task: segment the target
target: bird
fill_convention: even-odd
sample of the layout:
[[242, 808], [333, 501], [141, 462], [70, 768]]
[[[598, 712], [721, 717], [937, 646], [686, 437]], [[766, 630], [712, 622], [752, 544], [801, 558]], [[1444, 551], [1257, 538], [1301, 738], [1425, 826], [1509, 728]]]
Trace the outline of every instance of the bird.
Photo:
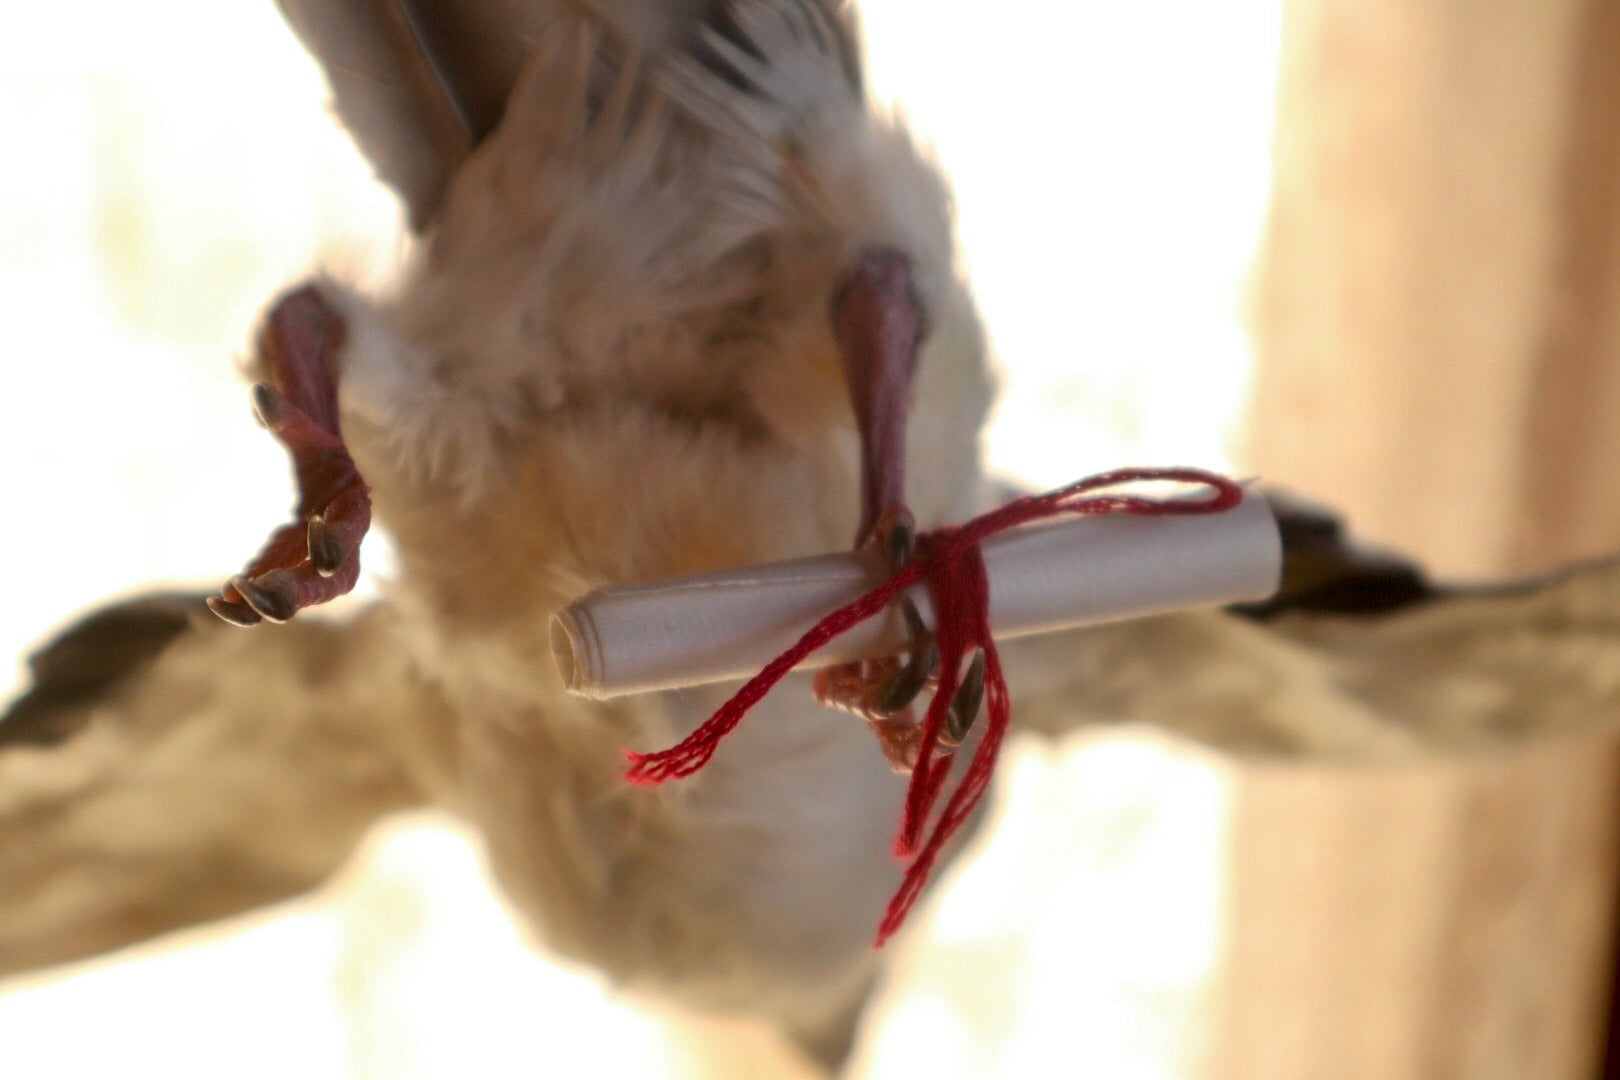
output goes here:
[[[414, 245], [396, 281], [371, 291], [326, 274], [291, 287], [267, 308], [249, 369], [256, 415], [291, 452], [300, 504], [243, 572], [209, 593], [152, 593], [93, 612], [33, 654], [30, 686], [0, 718], [0, 975], [62, 962], [297, 894], [323, 881], [384, 814], [431, 803], [468, 821], [484, 841], [494, 878], [537, 940], [627, 988], [695, 1009], [763, 1017], [833, 1073], [847, 1054], [884, 959], [871, 934], [898, 880], [891, 833], [905, 787], [865, 722], [820, 704], [803, 678], [773, 691], [698, 777], [649, 791], [625, 784], [623, 751], [667, 747], [721, 704], [723, 687], [598, 702], [567, 695], [549, 652], [549, 616], [590, 588], [822, 553], [969, 518], [1001, 498], [978, 453], [994, 382], [985, 331], [956, 253], [947, 180], [899, 119], [872, 105], [864, 86], [856, 14], [839, 0], [279, 0], [285, 17], [327, 74], [337, 115], [405, 208]], [[1277, 600], [1240, 610], [1191, 611], [1009, 644], [1005, 657], [1020, 731], [1056, 736], [1085, 723], [1145, 721], [1234, 752], [1396, 760], [1605, 723], [1620, 702], [1603, 669], [1617, 651], [1613, 622], [1620, 568], [1610, 562], [1499, 590], [1442, 588], [1403, 560], [1358, 548], [1331, 514], [1277, 494], [1286, 568]], [[392, 539], [398, 567], [377, 599], [324, 611], [359, 579], [359, 541], [374, 523]]]

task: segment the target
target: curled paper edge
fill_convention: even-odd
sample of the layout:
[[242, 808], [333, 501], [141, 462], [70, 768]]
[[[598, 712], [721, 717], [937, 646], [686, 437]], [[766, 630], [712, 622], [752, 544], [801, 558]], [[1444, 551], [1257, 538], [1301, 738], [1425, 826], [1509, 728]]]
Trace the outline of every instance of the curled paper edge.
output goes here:
[[[561, 610], [551, 621], [551, 646], [567, 691], [596, 699], [747, 678], [789, 646], [823, 616], [880, 584], [886, 574], [880, 556], [870, 552], [846, 552], [595, 590]], [[990, 583], [992, 631], [998, 640], [1160, 614], [1178, 609], [1264, 600], [1276, 592], [1281, 568], [1281, 546], [1273, 513], [1263, 496], [1251, 490], [1237, 508], [1218, 514], [1070, 518], [1023, 527], [986, 539], [982, 548]], [[855, 628], [809, 658], [802, 669], [893, 653], [907, 640], [899, 618], [892, 611]], [[909, 590], [926, 622], [934, 621], [925, 585]]]

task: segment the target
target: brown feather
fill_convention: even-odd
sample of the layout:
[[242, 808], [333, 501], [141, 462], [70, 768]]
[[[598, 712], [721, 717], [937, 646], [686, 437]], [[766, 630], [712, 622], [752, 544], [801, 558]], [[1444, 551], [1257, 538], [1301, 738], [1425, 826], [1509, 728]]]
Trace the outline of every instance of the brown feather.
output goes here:
[[[461, 0], [451, 3], [428, 0], [276, 0], [286, 20], [326, 72], [337, 114], [377, 173], [403, 199], [412, 229], [421, 232], [432, 223], [452, 177], [466, 157], [496, 129], [531, 44], [557, 19], [581, 16], [607, 24], [635, 51], [650, 54], [700, 47], [703, 32], [726, 35], [732, 0]], [[862, 78], [853, 11], [841, 0], [809, 0], [824, 15], [830, 50], [838, 55], [852, 86], [859, 92]]]
[[0, 729], [21, 735], [0, 745], [0, 977], [121, 947], [164, 932], [275, 902], [313, 887], [342, 862], [374, 820], [391, 811], [420, 804], [424, 794], [402, 744], [436, 722], [435, 698], [412, 682], [389, 635], [390, 615], [374, 608], [347, 622], [326, 618], [250, 634], [214, 620], [194, 597], [158, 596], [119, 604], [85, 618], [34, 655], [34, 687], [0, 721]]

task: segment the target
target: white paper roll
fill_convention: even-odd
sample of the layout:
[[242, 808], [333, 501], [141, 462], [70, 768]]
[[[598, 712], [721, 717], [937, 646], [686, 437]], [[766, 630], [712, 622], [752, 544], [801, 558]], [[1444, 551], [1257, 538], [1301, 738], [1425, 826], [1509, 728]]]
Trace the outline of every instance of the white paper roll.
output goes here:
[[[553, 649], [568, 690], [586, 697], [603, 698], [749, 677], [795, 642], [821, 618], [881, 584], [887, 572], [877, 551], [840, 553], [647, 583], [597, 589], [557, 614], [551, 628]], [[1017, 528], [985, 540], [982, 547], [990, 585], [990, 623], [997, 639], [1141, 617], [1184, 608], [1263, 600], [1276, 591], [1281, 567], [1280, 541], [1272, 512], [1262, 496], [1248, 491], [1238, 508], [1214, 514], [1069, 518]], [[854, 628], [800, 665], [811, 668], [896, 652], [907, 642], [900, 617], [893, 610]], [[930, 627], [934, 615], [925, 584], [909, 591]]]

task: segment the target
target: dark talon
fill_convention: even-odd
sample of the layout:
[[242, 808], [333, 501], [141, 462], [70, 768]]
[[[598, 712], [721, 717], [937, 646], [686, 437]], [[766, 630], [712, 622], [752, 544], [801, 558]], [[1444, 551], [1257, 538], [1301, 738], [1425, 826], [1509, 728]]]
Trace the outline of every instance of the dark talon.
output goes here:
[[[939, 663], [937, 646], [912, 598], [903, 594], [898, 601], [910, 641], [907, 660], [904, 666], [893, 674], [883, 686], [874, 710], [879, 717], [891, 717], [912, 703], [934, 675]], [[899, 552], [909, 559], [913, 530], [909, 513], [895, 519], [894, 526], [888, 537], [889, 554], [893, 557]], [[901, 538], [897, 543], [894, 539], [898, 534]], [[896, 562], [896, 568], [904, 564]]]
[[241, 594], [247, 605], [264, 618], [274, 623], [284, 623], [292, 619], [296, 613], [297, 607], [292, 597], [283, 590], [255, 582], [241, 575], [230, 579], [230, 585]]
[[254, 413], [256, 418], [262, 426], [273, 430], [283, 417], [283, 399], [281, 394], [268, 384], [258, 383], [252, 387], [251, 396]]
[[340, 570], [347, 554], [339, 537], [330, 524], [321, 515], [315, 515], [309, 520], [307, 532], [307, 547], [312, 566], [321, 577], [330, 577]]
[[914, 520], [909, 512], [902, 510], [896, 514], [891, 522], [885, 539], [887, 556], [892, 569], [898, 571], [911, 561], [914, 552], [915, 532]]
[[961, 745], [975, 722], [983, 703], [985, 677], [985, 657], [982, 651], [976, 653], [953, 697], [947, 712], [940, 742], [952, 748]]
[[926, 637], [919, 642], [914, 643], [905, 665], [890, 678], [884, 687], [875, 707], [875, 712], [882, 717], [892, 716], [907, 707], [925, 688], [938, 663], [938, 649], [931, 637]]
[[244, 603], [232, 602], [218, 596], [208, 596], [205, 603], [213, 613], [225, 622], [244, 628], [255, 626], [262, 621], [262, 616]]
[[914, 646], [918, 646], [932, 637], [913, 599], [908, 595], [903, 594], [899, 601], [903, 617], [906, 624], [908, 635]]

